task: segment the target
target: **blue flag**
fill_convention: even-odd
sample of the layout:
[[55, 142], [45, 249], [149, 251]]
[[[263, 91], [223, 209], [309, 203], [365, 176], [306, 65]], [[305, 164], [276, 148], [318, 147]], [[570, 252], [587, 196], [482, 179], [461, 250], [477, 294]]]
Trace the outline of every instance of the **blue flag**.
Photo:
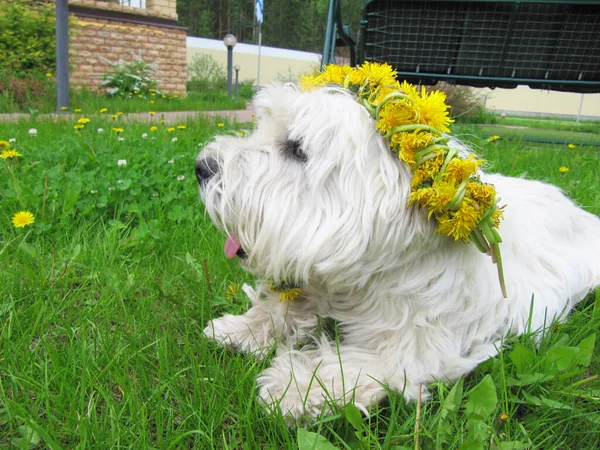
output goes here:
[[263, 20], [263, 0], [256, 0], [256, 18], [258, 23], [261, 24], [262, 24]]

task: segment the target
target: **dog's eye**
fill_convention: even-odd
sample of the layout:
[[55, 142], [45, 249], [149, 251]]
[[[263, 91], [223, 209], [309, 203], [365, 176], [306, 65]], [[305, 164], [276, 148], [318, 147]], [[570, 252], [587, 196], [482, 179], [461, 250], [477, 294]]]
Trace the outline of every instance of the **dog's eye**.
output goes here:
[[298, 160], [303, 162], [307, 162], [307, 157], [306, 153], [302, 150], [300, 141], [292, 140], [287, 140], [284, 145], [284, 152], [288, 155]]

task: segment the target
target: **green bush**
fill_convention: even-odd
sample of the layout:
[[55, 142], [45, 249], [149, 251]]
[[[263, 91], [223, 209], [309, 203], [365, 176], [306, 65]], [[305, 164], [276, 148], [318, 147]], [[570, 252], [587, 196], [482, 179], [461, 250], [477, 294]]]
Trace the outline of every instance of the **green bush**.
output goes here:
[[20, 78], [32, 75], [43, 75], [47, 72], [54, 72], [55, 64], [55, 16], [53, 2], [47, 2], [28, 0], [0, 0], [0, 56], [0, 71], [9, 71], [15, 76]]
[[444, 92], [447, 97], [446, 103], [451, 106], [450, 115], [456, 120], [460, 122], [470, 122], [477, 121], [477, 119], [486, 116], [485, 109], [478, 94], [471, 87], [451, 84], [444, 82], [440, 82], [435, 85], [427, 88], [430, 90], [436, 90]]
[[145, 95], [150, 92], [159, 93], [155, 88], [160, 82], [152, 78], [157, 70], [157, 63], [146, 63], [143, 59], [141, 54], [136, 54], [132, 51], [132, 57], [130, 61], [119, 59], [116, 63], [102, 57], [98, 57], [112, 67], [111, 71], [103, 75], [101, 86], [109, 96], [117, 97], [130, 98], [134, 96]]
[[225, 67], [210, 55], [204, 54], [193, 56], [192, 62], [188, 65], [187, 72], [188, 76], [187, 89], [191, 92], [198, 92], [205, 91], [209, 89], [218, 89], [220, 90], [227, 89], [227, 80]]

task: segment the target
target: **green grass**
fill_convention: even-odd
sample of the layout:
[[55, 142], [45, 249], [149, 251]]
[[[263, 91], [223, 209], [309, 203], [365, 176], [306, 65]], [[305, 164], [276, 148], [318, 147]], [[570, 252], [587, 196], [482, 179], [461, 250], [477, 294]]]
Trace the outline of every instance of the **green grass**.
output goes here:
[[[303, 429], [287, 428], [281, 417], [266, 415], [256, 402], [255, 379], [269, 363], [220, 350], [201, 336], [206, 321], [225, 312], [239, 314], [247, 308], [243, 296], [225, 297], [227, 285], [252, 279], [222, 253], [224, 239], [203, 215], [192, 168], [199, 146], [216, 133], [229, 133], [234, 126], [219, 128], [215, 122], [186, 122], [186, 129], [168, 133], [165, 126], [151, 133], [147, 124], [126, 124], [120, 142], [108, 118], [97, 116], [79, 133], [68, 122], [23, 121], [17, 124], [0, 123], [0, 140], [14, 138], [22, 158], [9, 164], [1, 159], [0, 199], [0, 448], [97, 448], [298, 449], [297, 438], [314, 437]], [[509, 340], [505, 351], [454, 386], [431, 384], [432, 399], [422, 406], [419, 440], [422, 449], [534, 448], [539, 449], [597, 449], [600, 445], [600, 353], [595, 334], [600, 327], [600, 295], [581, 304], [564, 325], [550, 328], [538, 350], [531, 335]], [[460, 131], [489, 162], [490, 170], [553, 182], [593, 214], [600, 214], [599, 150], [587, 147], [542, 146], [533, 151], [525, 143], [504, 141], [488, 144], [476, 126]], [[400, 395], [392, 392], [388, 401], [363, 420], [351, 407], [305, 428], [341, 448], [415, 448], [416, 404], [405, 404]], [[18, 210], [32, 211], [37, 219], [31, 227], [16, 230], [9, 223]], [[31, 127], [37, 128], [37, 138], [27, 135]], [[117, 166], [118, 159], [127, 159], [127, 166]], [[570, 168], [566, 175], [559, 172], [561, 165]], [[321, 440], [316, 449], [329, 448]]]
[[[97, 113], [100, 109], [107, 108], [109, 112], [115, 113], [119, 111], [126, 113], [157, 111], [226, 110], [245, 109], [248, 99], [240, 98], [230, 98], [226, 91], [210, 90], [203, 92], [191, 92], [183, 98], [167, 94], [162, 95], [135, 97], [125, 100], [121, 98], [112, 98], [82, 89], [71, 90], [69, 110], [81, 109], [83, 114], [90, 114]], [[49, 90], [45, 94], [37, 95], [29, 94], [23, 103], [19, 103], [6, 93], [0, 95], [0, 112], [5, 113], [30, 113], [39, 114], [55, 112], [57, 107], [54, 87], [50, 86]]]
[[[477, 133], [483, 136], [492, 136], [497, 135], [504, 139], [528, 140], [532, 141], [551, 142], [557, 142], [565, 144], [586, 145], [595, 145], [600, 146], [600, 132], [594, 132], [596, 133], [535, 127], [521, 127], [507, 126], [503, 123], [498, 125], [477, 125]], [[454, 133], [461, 134], [468, 130], [472, 130], [475, 126], [471, 125], [454, 125]]]
[[555, 130], [573, 131], [597, 133], [600, 133], [600, 121], [582, 120], [578, 122], [574, 119], [566, 118], [562, 118], [558, 119], [549, 117], [524, 117], [509, 115], [503, 119], [498, 117], [498, 124], [506, 126], [518, 126], [534, 128], [554, 129]]

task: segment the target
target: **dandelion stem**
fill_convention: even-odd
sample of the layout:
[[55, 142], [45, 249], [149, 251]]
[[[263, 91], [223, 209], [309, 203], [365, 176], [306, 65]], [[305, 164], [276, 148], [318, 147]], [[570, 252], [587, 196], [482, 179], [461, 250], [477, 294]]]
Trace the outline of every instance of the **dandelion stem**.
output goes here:
[[205, 258], [204, 257], [203, 262], [204, 275], [207, 287], [208, 292], [212, 295], [212, 291], [210, 282], [209, 278], [209, 274], [207, 264], [207, 259]]

